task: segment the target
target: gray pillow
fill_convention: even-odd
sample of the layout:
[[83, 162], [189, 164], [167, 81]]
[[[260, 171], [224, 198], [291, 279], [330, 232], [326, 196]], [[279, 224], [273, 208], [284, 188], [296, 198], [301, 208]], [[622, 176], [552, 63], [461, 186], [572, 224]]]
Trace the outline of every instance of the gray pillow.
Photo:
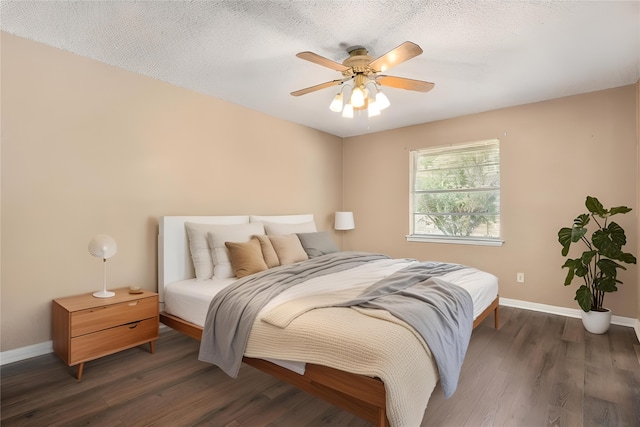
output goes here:
[[331, 253], [338, 252], [339, 250], [332, 239], [330, 234], [326, 231], [321, 232], [296, 233], [305, 251], [310, 258], [312, 258]]

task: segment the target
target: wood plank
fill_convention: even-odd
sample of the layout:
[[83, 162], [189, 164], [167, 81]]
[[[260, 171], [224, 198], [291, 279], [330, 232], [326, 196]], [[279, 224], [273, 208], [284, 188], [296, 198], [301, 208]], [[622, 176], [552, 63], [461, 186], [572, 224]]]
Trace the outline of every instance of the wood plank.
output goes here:
[[[238, 379], [230, 378], [216, 367], [197, 360], [198, 341], [165, 328], [156, 344], [156, 354], [150, 355], [145, 347], [131, 349], [90, 362], [83, 382], [78, 383], [69, 374], [70, 368], [52, 354], [2, 366], [0, 422], [4, 426], [79, 425], [139, 426], [194, 425], [296, 427], [301, 425], [320, 426], [369, 427], [371, 423], [312, 396], [248, 365], [243, 365]], [[580, 333], [571, 323], [577, 319], [559, 319], [555, 316], [502, 306], [499, 331], [494, 329], [490, 315], [473, 333], [457, 391], [451, 399], [444, 399], [440, 385], [434, 390], [421, 427], [445, 426], [466, 427], [497, 425], [544, 425], [551, 426], [610, 425], [631, 426], [640, 425], [640, 368], [626, 369], [629, 358], [634, 358], [638, 342], [631, 328], [612, 325], [613, 334], [604, 340], [611, 343], [602, 347], [602, 340], [584, 335], [582, 353], [575, 350]], [[609, 360], [609, 369], [602, 369], [598, 363]]]

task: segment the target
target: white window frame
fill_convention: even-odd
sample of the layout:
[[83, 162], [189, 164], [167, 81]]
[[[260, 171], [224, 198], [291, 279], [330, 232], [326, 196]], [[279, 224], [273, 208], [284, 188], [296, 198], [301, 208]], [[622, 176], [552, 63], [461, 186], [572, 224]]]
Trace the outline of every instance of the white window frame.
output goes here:
[[[453, 151], [458, 151], [466, 146], [471, 150], [483, 144], [498, 144], [498, 151], [501, 142], [497, 139], [486, 140], [460, 144], [425, 148], [411, 151], [410, 156], [409, 220], [410, 228], [410, 234], [406, 236], [406, 240], [412, 242], [423, 242], [489, 246], [502, 246], [505, 242], [499, 237], [459, 236], [428, 234], [419, 234], [415, 233], [415, 216], [417, 213], [414, 208], [416, 172], [415, 168], [416, 164], [416, 157], [423, 153], [431, 153], [436, 156], [439, 153], [445, 153]], [[501, 218], [501, 204], [498, 211], [498, 218]], [[501, 194], [500, 186], [498, 183], [497, 191]], [[500, 229], [499, 233], [501, 236], [502, 230], [502, 224], [500, 224]]]

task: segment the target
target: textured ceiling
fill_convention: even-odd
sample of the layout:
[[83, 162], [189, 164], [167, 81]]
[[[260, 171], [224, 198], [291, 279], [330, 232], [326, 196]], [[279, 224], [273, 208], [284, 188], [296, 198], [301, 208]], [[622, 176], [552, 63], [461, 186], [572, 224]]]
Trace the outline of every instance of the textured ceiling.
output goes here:
[[[0, 29], [11, 33], [275, 116], [340, 136], [351, 136], [630, 84], [638, 81], [640, 69], [640, 2], [578, 1], [229, 1], [0, 1]], [[409, 40], [421, 46], [425, 53], [390, 70], [385, 74], [435, 82], [435, 88], [427, 94], [390, 88], [384, 90], [392, 105], [378, 117], [345, 119], [327, 108], [338, 89], [333, 87], [299, 97], [290, 96], [289, 92], [341, 77], [339, 73], [295, 57], [299, 51], [311, 51], [340, 63], [347, 57], [346, 46], [364, 45], [374, 58]]]

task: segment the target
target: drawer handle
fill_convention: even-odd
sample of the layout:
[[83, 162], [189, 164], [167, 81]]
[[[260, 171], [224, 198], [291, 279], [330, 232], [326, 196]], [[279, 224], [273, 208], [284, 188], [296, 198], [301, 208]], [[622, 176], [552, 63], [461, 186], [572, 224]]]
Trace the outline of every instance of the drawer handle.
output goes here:
[[136, 322], [129, 324], [129, 329], [135, 329], [138, 325], [141, 322]]
[[132, 307], [137, 305], [140, 302], [138, 301], [132, 301], [134, 302], [130, 302], [128, 305]]

